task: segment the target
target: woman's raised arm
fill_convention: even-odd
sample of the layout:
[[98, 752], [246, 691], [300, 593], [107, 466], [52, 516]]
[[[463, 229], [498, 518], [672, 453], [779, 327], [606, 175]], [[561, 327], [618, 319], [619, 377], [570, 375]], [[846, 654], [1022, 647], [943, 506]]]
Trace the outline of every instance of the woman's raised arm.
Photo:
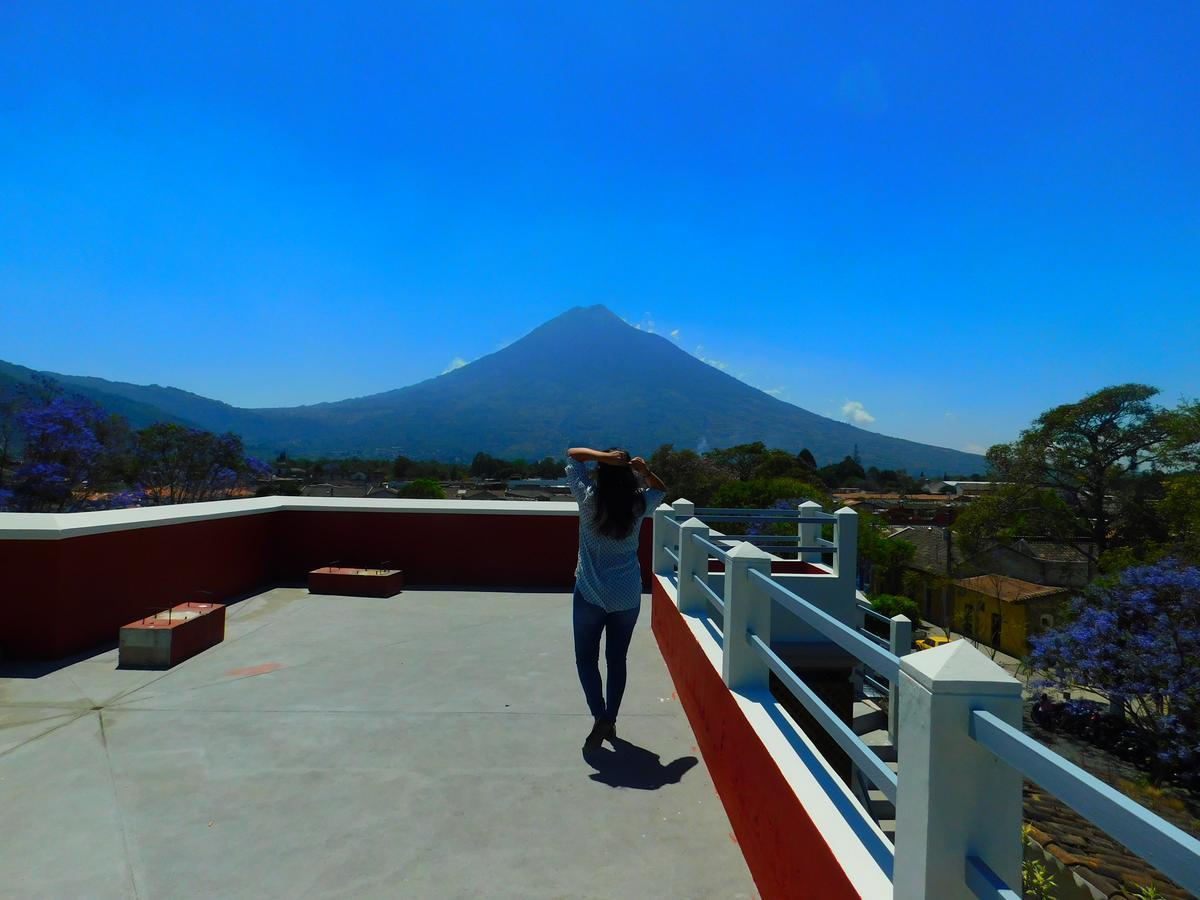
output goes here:
[[627, 455], [619, 451], [600, 451], [583, 447], [574, 447], [567, 450], [569, 457], [580, 462], [595, 462], [612, 465], [629, 465], [629, 459]]

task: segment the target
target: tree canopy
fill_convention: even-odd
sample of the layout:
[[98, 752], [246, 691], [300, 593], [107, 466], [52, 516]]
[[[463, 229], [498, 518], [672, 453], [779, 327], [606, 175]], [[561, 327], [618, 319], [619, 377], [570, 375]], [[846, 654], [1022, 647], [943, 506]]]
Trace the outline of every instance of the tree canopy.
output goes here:
[[986, 456], [998, 479], [1007, 483], [1006, 487], [975, 504], [957, 527], [967, 536], [1002, 539], [1022, 531], [1075, 545], [1098, 562], [1112, 547], [1138, 544], [1164, 538], [1160, 517], [1152, 507], [1163, 498], [1164, 477], [1194, 469], [1200, 458], [1200, 405], [1188, 401], [1171, 410], [1151, 402], [1160, 391], [1143, 384], [1124, 384], [1101, 389], [1074, 403], [1059, 405], [1042, 414], [1014, 442], [992, 446]]

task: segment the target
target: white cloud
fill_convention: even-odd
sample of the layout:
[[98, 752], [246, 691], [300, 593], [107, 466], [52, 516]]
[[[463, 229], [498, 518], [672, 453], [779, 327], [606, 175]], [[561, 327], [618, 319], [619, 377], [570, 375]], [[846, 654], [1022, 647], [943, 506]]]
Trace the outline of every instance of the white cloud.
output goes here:
[[965, 452], [979, 454], [985, 454], [987, 449], [987, 448], [977, 443], [972, 442], [968, 442], [964, 447]]
[[944, 413], [944, 418], [951, 420], [955, 419], [956, 417], [955, 413], [949, 411]]
[[677, 340], [680, 338], [680, 330], [677, 328], [669, 332], [670, 337]]
[[441, 374], [446, 374], [468, 364], [462, 357], [455, 357], [450, 363], [447, 368]]
[[857, 425], [865, 425], [875, 422], [875, 417], [867, 411], [861, 402], [857, 401], [847, 401], [841, 408], [841, 413], [844, 419]]
[[786, 389], [781, 386], [777, 386], [769, 389], [765, 389], [765, 393], [774, 396], [778, 397], [784, 393]]
[[729, 363], [719, 360], [707, 357], [703, 355], [703, 344], [697, 344], [694, 355], [703, 362], [720, 370], [725, 372], [729, 367]]
[[641, 321], [641, 322], [634, 324], [634, 328], [650, 333], [655, 333], [655, 323], [650, 313], [646, 313]]

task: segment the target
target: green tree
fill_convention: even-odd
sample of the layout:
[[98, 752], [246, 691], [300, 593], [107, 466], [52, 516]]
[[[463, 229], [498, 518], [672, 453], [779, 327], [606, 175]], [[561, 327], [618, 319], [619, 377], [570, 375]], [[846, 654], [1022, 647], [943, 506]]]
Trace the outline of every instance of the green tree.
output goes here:
[[144, 487], [151, 502], [168, 504], [204, 501], [230, 497], [240, 477], [249, 470], [240, 436], [232, 433], [218, 434], [175, 424], [159, 422], [137, 432], [134, 441], [136, 480]]
[[[1137, 540], [1148, 515], [1146, 507], [1153, 495], [1146, 481], [1156, 482], [1162, 474], [1195, 466], [1200, 456], [1200, 404], [1183, 402], [1177, 409], [1162, 408], [1151, 401], [1160, 391], [1143, 384], [1126, 384], [1104, 388], [1074, 403], [1061, 405], [1042, 414], [1012, 443], [992, 446], [986, 456], [998, 478], [1028, 491], [1048, 487], [1058, 492], [1077, 513], [1079, 530], [1089, 538], [1094, 558], [1127, 539]], [[1007, 511], [1001, 509], [989, 529], [998, 533], [1012, 521]]]
[[399, 480], [405, 479], [409, 474], [414, 465], [414, 461], [403, 455], [398, 455], [392, 463], [392, 476]]
[[723, 449], [712, 450], [705, 453], [705, 457], [716, 465], [729, 471], [733, 477], [742, 480], [748, 480], [756, 475], [768, 458], [769, 452], [762, 441], [738, 445]]
[[409, 483], [399, 490], [398, 495], [403, 498], [430, 499], [446, 500], [445, 492], [439, 483], [431, 479], [418, 479]]
[[900, 594], [904, 589], [904, 576], [916, 553], [916, 545], [902, 539], [889, 537], [886, 525], [876, 516], [862, 511], [859, 515], [859, 535], [858, 548], [859, 564], [869, 568], [872, 592], [878, 594]]
[[1195, 563], [1200, 563], [1200, 472], [1179, 472], [1164, 479], [1164, 498], [1158, 508], [1162, 515], [1167, 535], [1165, 552], [1177, 555]]
[[1087, 553], [1090, 540], [1086, 521], [1056, 491], [1033, 484], [1007, 484], [980, 496], [959, 513], [952, 528], [960, 538], [963, 550], [969, 554], [981, 550], [992, 540], [1004, 542], [1018, 538], [1034, 536], [1066, 544], [1074, 544]]
[[714, 494], [712, 505], [724, 508], [739, 508], [768, 509], [777, 501], [796, 497], [799, 502], [806, 500], [814, 500], [824, 505], [828, 502], [821, 488], [794, 478], [784, 477], [756, 478], [744, 481], [728, 481], [721, 484]]
[[822, 481], [831, 488], [836, 488], [846, 486], [857, 486], [865, 480], [866, 473], [861, 464], [855, 457], [846, 456], [841, 462], [821, 468], [817, 471]]
[[691, 450], [675, 451], [673, 444], [664, 444], [651, 455], [649, 463], [653, 471], [663, 479], [668, 489], [667, 502], [682, 498], [690, 500], [699, 506], [710, 506], [718, 488], [732, 477], [729, 472], [716, 465], [712, 460]]

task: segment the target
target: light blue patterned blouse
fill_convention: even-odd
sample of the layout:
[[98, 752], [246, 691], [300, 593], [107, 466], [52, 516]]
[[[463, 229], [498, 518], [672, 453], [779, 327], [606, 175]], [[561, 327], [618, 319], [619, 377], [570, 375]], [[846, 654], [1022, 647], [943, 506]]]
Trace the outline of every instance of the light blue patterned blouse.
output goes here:
[[[575, 576], [578, 588], [584, 599], [611, 612], [633, 609], [640, 605], [642, 581], [638, 552], [642, 518], [638, 519], [628, 537], [617, 539], [601, 534], [595, 526], [594, 487], [586, 464], [569, 458], [566, 473], [571, 490], [579, 506], [579, 550]], [[644, 489], [645, 506], [643, 516], [648, 515], [663, 501], [665, 494], [662, 490]]]

